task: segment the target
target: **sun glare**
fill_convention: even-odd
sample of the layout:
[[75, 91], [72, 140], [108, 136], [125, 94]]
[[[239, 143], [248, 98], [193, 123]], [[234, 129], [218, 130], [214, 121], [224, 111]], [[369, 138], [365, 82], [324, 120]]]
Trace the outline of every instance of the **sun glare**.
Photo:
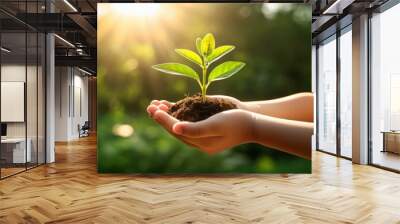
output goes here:
[[158, 12], [160, 8], [160, 5], [156, 3], [138, 3], [134, 4], [120, 3], [121, 4], [115, 3], [117, 4], [112, 4], [113, 9], [119, 14], [123, 16], [146, 17], [150, 17], [155, 16]]

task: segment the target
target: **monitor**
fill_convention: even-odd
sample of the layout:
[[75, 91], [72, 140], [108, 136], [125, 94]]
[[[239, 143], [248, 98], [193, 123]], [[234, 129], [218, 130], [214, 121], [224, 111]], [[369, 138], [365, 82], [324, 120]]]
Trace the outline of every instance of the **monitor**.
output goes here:
[[1, 123], [1, 136], [7, 136], [7, 124], [5, 123]]

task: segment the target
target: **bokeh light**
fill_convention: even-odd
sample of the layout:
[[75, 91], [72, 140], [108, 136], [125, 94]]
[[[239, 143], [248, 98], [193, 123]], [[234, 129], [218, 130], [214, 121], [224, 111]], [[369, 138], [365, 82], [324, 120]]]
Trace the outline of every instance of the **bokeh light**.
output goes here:
[[131, 125], [127, 124], [115, 124], [113, 128], [113, 133], [118, 136], [123, 137], [129, 137], [133, 135], [134, 131], [133, 127]]

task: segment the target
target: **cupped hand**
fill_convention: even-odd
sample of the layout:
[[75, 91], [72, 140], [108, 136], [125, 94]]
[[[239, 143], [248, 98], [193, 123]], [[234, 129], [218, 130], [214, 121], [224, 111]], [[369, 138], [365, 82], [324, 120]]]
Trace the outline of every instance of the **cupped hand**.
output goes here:
[[167, 101], [154, 101], [148, 106], [147, 110], [150, 116], [173, 135], [187, 144], [195, 147], [205, 152], [212, 154], [240, 144], [253, 141], [253, 121], [254, 117], [252, 113], [241, 109], [237, 109], [225, 111], [212, 116], [205, 120], [197, 122], [192, 122], [180, 121], [168, 114], [167, 110], [174, 104]]

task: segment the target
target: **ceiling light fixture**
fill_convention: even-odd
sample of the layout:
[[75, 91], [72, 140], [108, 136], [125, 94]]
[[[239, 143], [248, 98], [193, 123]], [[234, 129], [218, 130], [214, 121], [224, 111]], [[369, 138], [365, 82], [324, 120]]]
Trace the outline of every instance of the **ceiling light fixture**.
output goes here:
[[70, 7], [74, 12], [78, 12], [78, 11], [68, 0], [64, 0], [64, 3]]
[[12, 51], [4, 47], [1, 47], [1, 51], [3, 51], [7, 53], [10, 53]]
[[79, 70], [84, 73], [90, 76], [94, 75], [93, 74], [85, 70], [78, 67], [78, 71]]
[[342, 14], [344, 9], [346, 8], [354, 2], [356, 0], [337, 0], [327, 8], [322, 14], [326, 15], [329, 14]]
[[75, 48], [75, 45], [65, 39], [60, 36], [56, 34], [53, 35], [63, 42], [73, 48]]

